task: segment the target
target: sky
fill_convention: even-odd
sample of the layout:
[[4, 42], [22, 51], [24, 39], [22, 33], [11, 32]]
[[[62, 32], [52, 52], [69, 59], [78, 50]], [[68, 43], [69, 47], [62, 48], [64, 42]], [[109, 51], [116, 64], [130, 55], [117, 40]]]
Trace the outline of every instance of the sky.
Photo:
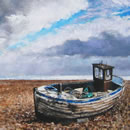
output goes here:
[[92, 63], [99, 63], [103, 60], [103, 63], [115, 66], [114, 74], [119, 75], [130, 76], [130, 0], [30, 0], [19, 0], [0, 0], [0, 77], [9, 76], [20, 76], [25, 75], [29, 76], [33, 75], [42, 76], [67, 75], [92, 75]]

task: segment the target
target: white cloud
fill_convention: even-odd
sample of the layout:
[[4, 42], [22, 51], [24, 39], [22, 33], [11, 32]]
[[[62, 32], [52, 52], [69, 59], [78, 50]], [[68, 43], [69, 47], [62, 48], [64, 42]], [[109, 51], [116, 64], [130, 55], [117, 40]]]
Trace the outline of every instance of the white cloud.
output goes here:
[[128, 0], [111, 0], [116, 4], [129, 6], [130, 5], [130, 1]]
[[[43, 6], [42, 5], [45, 1], [40, 4], [38, 2], [38, 6], [34, 5], [33, 9], [31, 10], [27, 16], [28, 22], [29, 23], [31, 27], [30, 28], [33, 31], [37, 31], [43, 27], [45, 28], [50, 26], [50, 25], [56, 21], [57, 21], [61, 19], [66, 19], [68, 18], [73, 14], [79, 11], [79, 10], [87, 8], [88, 3], [84, 0], [61, 0], [63, 1], [59, 0], [48, 0], [50, 1]], [[27, 27], [29, 28], [29, 26]]]
[[[23, 11], [23, 12], [18, 11], [15, 13], [5, 16], [6, 20], [7, 21], [5, 21], [8, 27], [9, 29], [10, 27], [11, 33], [6, 37], [8, 44], [9, 45], [14, 44], [17, 42], [18, 42], [28, 34], [33, 33], [40, 30], [44, 27], [45, 28], [49, 27], [53, 23], [60, 20], [61, 19], [65, 19], [69, 17], [73, 14], [77, 12], [82, 9], [84, 9], [86, 8], [88, 4], [86, 0], [77, 0], [75, 3], [75, 0], [48, 0], [50, 1], [42, 0], [38, 1], [32, 1], [28, 7], [29, 8], [27, 11]], [[6, 30], [7, 32], [9, 31], [5, 29], [7, 28], [2, 28], [4, 29], [0, 29], [2, 32]], [[0, 25], [1, 27], [2, 25], [2, 24]]]
[[[75, 3], [75, 0], [56, 0], [52, 1], [54, 0], [49, 0], [49, 2], [48, 2], [44, 1], [40, 3], [35, 4], [34, 2], [34, 5], [31, 10], [27, 15], [26, 17], [27, 19], [28, 24], [27, 28], [31, 31], [38, 31], [43, 27], [45, 28], [50, 26], [53, 23], [61, 19], [65, 19], [69, 17], [76, 12], [77, 12], [82, 9], [85, 9], [87, 6], [87, 2], [84, 0], [77, 0]], [[44, 4], [46, 2], [45, 6]]]

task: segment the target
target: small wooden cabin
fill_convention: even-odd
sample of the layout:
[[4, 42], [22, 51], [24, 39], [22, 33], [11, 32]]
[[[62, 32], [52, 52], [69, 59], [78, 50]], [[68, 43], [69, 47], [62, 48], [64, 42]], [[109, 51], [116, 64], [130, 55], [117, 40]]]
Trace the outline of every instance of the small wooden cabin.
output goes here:
[[111, 87], [112, 83], [113, 68], [115, 67], [108, 65], [100, 63], [98, 64], [93, 64], [93, 75], [94, 87], [96, 91], [106, 91]]

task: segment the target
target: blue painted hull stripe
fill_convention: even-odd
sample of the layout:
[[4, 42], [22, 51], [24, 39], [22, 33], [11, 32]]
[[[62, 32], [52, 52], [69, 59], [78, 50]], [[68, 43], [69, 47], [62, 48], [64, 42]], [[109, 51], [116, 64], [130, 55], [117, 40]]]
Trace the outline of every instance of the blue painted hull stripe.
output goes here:
[[115, 91], [109, 94], [111, 96], [117, 93], [123, 89], [121, 88], [120, 88]]

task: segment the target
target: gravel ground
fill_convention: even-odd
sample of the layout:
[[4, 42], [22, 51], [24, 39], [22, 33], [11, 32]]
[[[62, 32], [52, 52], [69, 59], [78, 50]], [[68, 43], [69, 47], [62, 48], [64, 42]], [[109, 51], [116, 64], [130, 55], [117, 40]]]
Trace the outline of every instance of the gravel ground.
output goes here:
[[33, 88], [41, 85], [54, 83], [63, 82], [67, 82], [65, 81], [53, 81], [33, 80], [28, 81], [26, 80], [0, 80], [0, 130], [11, 130], [15, 129], [20, 130], [24, 129], [27, 130], [45, 130], [54, 130], [76, 130], [81, 129], [79, 130], [84, 130], [88, 129], [89, 130], [96, 130], [100, 129], [107, 130], [105, 129], [120, 130], [129, 130], [130, 128], [130, 81], [127, 81], [126, 88], [124, 94], [124, 95], [121, 99], [112, 109], [105, 113], [104, 114], [93, 117], [88, 118], [86, 121], [81, 123], [64, 121], [58, 122], [60, 121], [46, 120], [48, 119], [40, 120], [36, 119], [34, 111], [33, 92]]

